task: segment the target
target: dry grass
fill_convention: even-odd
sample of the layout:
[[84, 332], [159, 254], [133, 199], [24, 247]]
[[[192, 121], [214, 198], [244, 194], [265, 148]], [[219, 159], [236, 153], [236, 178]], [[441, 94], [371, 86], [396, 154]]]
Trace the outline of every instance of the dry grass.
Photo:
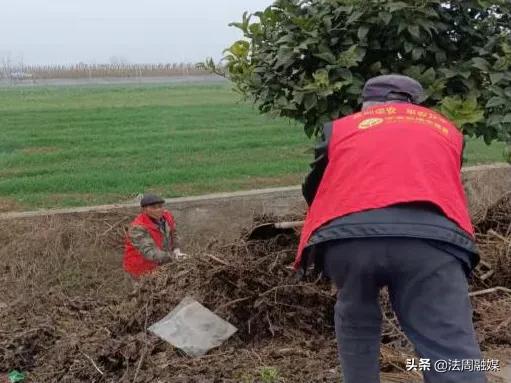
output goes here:
[[0, 213], [13, 211], [21, 209], [21, 205], [22, 206], [19, 202], [12, 198], [6, 197], [0, 197]]
[[[7, 68], [9, 73], [25, 73], [24, 78], [35, 80], [42, 79], [64, 79], [87, 78], [118, 77], [126, 78], [133, 77], [161, 77], [172, 76], [195, 75], [203, 75], [207, 74], [204, 70], [198, 69], [194, 64], [188, 63], [171, 63], [167, 64], [87, 64], [67, 65], [45, 66], [24, 66], [20, 68]], [[14, 80], [19, 79], [14, 76]]]
[[[332, 314], [335, 297], [329, 284], [314, 280], [297, 282], [289, 268], [298, 240], [294, 235], [281, 236], [265, 242], [247, 242], [242, 239], [232, 245], [191, 250], [193, 257], [180, 263], [164, 267], [134, 290], [121, 269], [122, 240], [125, 227], [131, 217], [120, 213], [43, 217], [38, 220], [0, 221], [0, 303], [5, 308], [0, 311], [0, 373], [15, 368], [29, 372], [30, 382], [154, 382], [159, 380], [169, 382], [257, 382], [261, 365], [277, 367], [284, 382], [337, 382], [339, 378]], [[145, 332], [146, 324], [160, 320], [186, 295], [191, 295], [238, 327], [239, 333], [223, 346], [200, 359], [189, 359], [163, 342]], [[476, 290], [497, 286], [511, 287], [509, 231], [498, 217], [505, 217], [506, 201], [504, 205], [488, 211], [487, 220], [477, 225], [487, 231], [478, 236], [484, 259], [495, 273], [483, 280], [478, 273], [471, 287]], [[511, 297], [499, 292], [473, 298], [475, 309], [475, 323], [483, 349], [511, 348]], [[382, 299], [385, 314], [384, 339], [381, 356], [382, 369], [388, 381], [412, 382], [418, 376], [404, 374], [406, 358], [413, 355], [412, 348], [404, 337], [384, 295]]]

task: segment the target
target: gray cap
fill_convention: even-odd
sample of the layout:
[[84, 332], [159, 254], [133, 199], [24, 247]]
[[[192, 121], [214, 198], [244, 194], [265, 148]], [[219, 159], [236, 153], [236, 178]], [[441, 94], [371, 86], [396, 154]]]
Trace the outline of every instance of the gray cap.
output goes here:
[[149, 194], [144, 194], [140, 202], [140, 207], [144, 207], [152, 205], [165, 203], [165, 200], [155, 194], [147, 193]]
[[364, 102], [371, 101], [377, 101], [382, 102], [394, 100], [409, 101], [407, 102], [418, 103], [420, 102], [424, 91], [420, 83], [412, 78], [401, 75], [384, 75], [375, 77], [367, 81], [364, 87], [362, 95]]

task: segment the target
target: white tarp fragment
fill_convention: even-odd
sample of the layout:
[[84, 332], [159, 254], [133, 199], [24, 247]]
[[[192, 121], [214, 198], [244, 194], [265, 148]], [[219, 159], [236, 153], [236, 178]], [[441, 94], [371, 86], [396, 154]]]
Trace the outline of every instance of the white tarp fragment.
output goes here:
[[190, 297], [185, 297], [165, 318], [149, 327], [149, 331], [183, 351], [190, 356], [196, 357], [204, 355], [210, 350], [219, 346], [236, 332], [238, 329], [215, 314]]

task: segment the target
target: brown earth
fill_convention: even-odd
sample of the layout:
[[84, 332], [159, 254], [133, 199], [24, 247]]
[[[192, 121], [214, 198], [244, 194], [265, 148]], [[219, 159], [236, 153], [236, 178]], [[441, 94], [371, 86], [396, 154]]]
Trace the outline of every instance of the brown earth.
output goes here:
[[[186, 249], [190, 259], [162, 268], [135, 288], [121, 270], [122, 240], [125, 227], [131, 217], [113, 212], [45, 217], [28, 220], [0, 221], [0, 375], [14, 369], [25, 371], [32, 382], [338, 382], [339, 376], [332, 316], [336, 293], [329, 284], [318, 280], [298, 282], [289, 267], [296, 251], [297, 238], [294, 234], [282, 235], [265, 242], [246, 242], [244, 236], [233, 245]], [[145, 331], [148, 325], [161, 319], [186, 296], [191, 296], [239, 328], [238, 333], [221, 347], [198, 359], [192, 359]], [[472, 291], [479, 291], [498, 286], [511, 288], [511, 199], [509, 195], [487, 211], [478, 222], [478, 240], [483, 259], [493, 273], [490, 277], [487, 269], [477, 270], [471, 284]], [[473, 298], [475, 324], [483, 350], [488, 357], [502, 357], [511, 355], [511, 295], [496, 291]], [[381, 356], [382, 370], [387, 381], [413, 382], [418, 377], [404, 373], [406, 358], [413, 356], [413, 351], [403, 335], [383, 293], [382, 300], [386, 317]]]

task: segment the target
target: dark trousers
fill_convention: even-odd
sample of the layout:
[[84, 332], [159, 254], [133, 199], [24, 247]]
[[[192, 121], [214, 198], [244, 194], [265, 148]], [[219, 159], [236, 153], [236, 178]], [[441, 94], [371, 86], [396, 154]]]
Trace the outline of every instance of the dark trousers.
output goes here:
[[392, 306], [403, 330], [414, 346], [419, 357], [431, 360], [431, 371], [424, 372], [425, 383], [479, 383], [486, 382], [484, 372], [457, 371], [441, 373], [434, 372], [434, 363], [438, 360], [478, 360], [482, 358], [472, 322], [472, 308], [469, 296], [466, 274], [461, 262], [453, 255], [449, 245], [434, 241], [411, 238], [363, 238], [332, 241], [324, 244], [324, 273], [335, 282], [339, 290], [335, 311], [335, 326], [344, 383], [379, 383], [379, 355], [381, 336], [382, 316], [379, 304], [379, 291], [387, 285]]

